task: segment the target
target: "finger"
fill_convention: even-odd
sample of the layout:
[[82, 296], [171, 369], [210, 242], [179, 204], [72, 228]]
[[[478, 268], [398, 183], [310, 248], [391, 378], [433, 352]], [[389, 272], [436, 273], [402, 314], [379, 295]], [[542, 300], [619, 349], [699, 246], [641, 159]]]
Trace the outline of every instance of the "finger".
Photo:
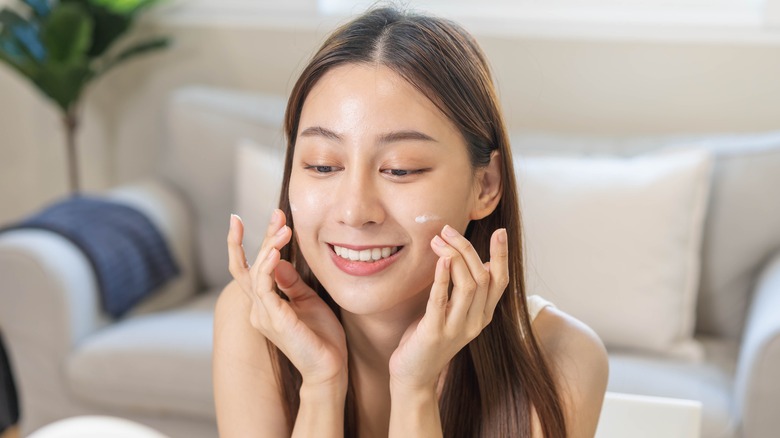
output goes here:
[[249, 264], [247, 263], [242, 243], [243, 235], [243, 224], [239, 216], [232, 214], [230, 218], [230, 226], [227, 238], [228, 252], [228, 265], [229, 271], [233, 277], [239, 284], [239, 285], [247, 294], [251, 289], [251, 279], [249, 275]]
[[434, 280], [427, 305], [426, 312], [424, 317], [435, 327], [439, 330], [443, 329], [448, 301], [448, 293], [450, 281], [450, 275], [451, 259], [448, 257], [440, 257], [436, 264]]
[[474, 280], [478, 285], [478, 290], [486, 290], [489, 284], [489, 274], [485, 269], [482, 261], [470, 241], [463, 236], [454, 228], [446, 224], [442, 230], [441, 237], [449, 244], [458, 251], [468, 267]]
[[465, 319], [477, 291], [477, 285], [472, 276], [460, 252], [447, 243], [437, 235], [432, 241], [432, 246], [435, 252], [441, 257], [449, 257], [451, 261], [450, 275], [452, 280], [453, 288], [449, 303], [446, 322], [448, 326], [456, 327], [461, 325]]
[[279, 250], [287, 244], [288, 244], [292, 236], [292, 231], [286, 224], [286, 218], [283, 212], [279, 209], [275, 209], [270, 220], [267, 228], [265, 237], [258, 251], [256, 258], [256, 260], [263, 260], [268, 256], [269, 252], [272, 248]]
[[490, 284], [484, 311], [488, 321], [491, 320], [493, 313], [498, 302], [505, 291], [509, 282], [508, 263], [508, 242], [506, 229], [501, 228], [495, 231], [491, 237], [490, 252], [490, 260], [488, 267], [490, 274]]
[[318, 296], [315, 291], [310, 288], [302, 279], [300, 275], [295, 269], [291, 263], [285, 260], [280, 260], [274, 272], [276, 283], [281, 291], [292, 301], [299, 301]]
[[260, 298], [260, 303], [268, 315], [268, 321], [272, 329], [277, 332], [283, 333], [289, 324], [294, 321], [297, 317], [289, 306], [276, 292], [274, 287], [273, 272], [280, 259], [280, 255], [278, 250], [272, 248], [266, 257], [262, 262], [258, 263], [259, 267], [254, 278], [254, 282], [256, 296]]
[[455, 248], [460, 252], [467, 264], [477, 286], [474, 297], [468, 309], [467, 320], [475, 323], [480, 329], [484, 326], [483, 322], [489, 320], [485, 318], [486, 306], [491, 280], [490, 272], [480, 258], [470, 241], [460, 234], [452, 226], [446, 225], [442, 231], [442, 237]]

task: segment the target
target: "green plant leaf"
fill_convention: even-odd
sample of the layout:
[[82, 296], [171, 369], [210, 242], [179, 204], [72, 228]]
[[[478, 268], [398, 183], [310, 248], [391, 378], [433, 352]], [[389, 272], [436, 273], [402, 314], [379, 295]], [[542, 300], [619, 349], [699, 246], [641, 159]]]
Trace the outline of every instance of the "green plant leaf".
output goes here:
[[133, 14], [142, 9], [160, 1], [158, 0], [89, 0], [93, 4], [98, 5], [103, 7], [114, 13], [124, 15]]
[[3, 26], [0, 29], [0, 35], [16, 42], [16, 47], [23, 49], [27, 55], [40, 62], [41, 62], [46, 55], [46, 51], [42, 43], [39, 38], [38, 23], [32, 20], [28, 20], [22, 17], [14, 11], [9, 9], [4, 9], [0, 11], [0, 24]]
[[0, 61], [4, 62], [16, 70], [22, 75], [31, 80], [36, 76], [38, 66], [37, 63], [29, 58], [16, 44], [16, 42], [8, 38], [0, 36]]
[[112, 59], [106, 63], [105, 67], [101, 70], [100, 74], [104, 73], [116, 66], [130, 59], [142, 54], [162, 49], [168, 47], [170, 43], [170, 39], [163, 37], [159, 38], [156, 38], [139, 43], [125, 49]]
[[21, 0], [28, 5], [37, 18], [44, 18], [48, 16], [51, 10], [48, 0]]
[[122, 36], [128, 31], [133, 22], [133, 16], [117, 14], [99, 5], [94, 5], [90, 3], [86, 8], [93, 19], [94, 23], [93, 41], [88, 53], [90, 57], [95, 58], [101, 56]]
[[55, 61], [67, 64], [79, 62], [85, 57], [91, 45], [93, 25], [92, 19], [81, 6], [71, 3], [61, 3], [54, 7], [42, 30], [42, 39], [48, 50], [48, 56]]
[[84, 88], [91, 79], [93, 74], [85, 62], [68, 64], [60, 63], [52, 60], [46, 64], [35, 78], [34, 82], [42, 92], [56, 103], [63, 112], [67, 112], [70, 106], [77, 102], [80, 98]]
[[105, 67], [101, 70], [100, 74], [104, 73], [116, 66], [139, 55], [168, 47], [171, 41], [167, 38], [163, 37], [149, 40], [136, 44], [131, 47], [125, 49], [112, 59], [106, 63]]
[[8, 28], [9, 29], [13, 28], [15, 25], [27, 23], [27, 20], [22, 17], [14, 11], [8, 8], [3, 8], [5, 9], [0, 10], [0, 25], [1, 23], [4, 29]]

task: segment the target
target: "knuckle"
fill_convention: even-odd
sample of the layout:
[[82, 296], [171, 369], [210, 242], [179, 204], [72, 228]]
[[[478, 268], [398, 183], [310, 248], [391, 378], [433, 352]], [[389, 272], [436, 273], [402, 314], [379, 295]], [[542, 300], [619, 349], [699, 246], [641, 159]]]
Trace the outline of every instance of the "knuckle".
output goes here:
[[469, 280], [461, 287], [464, 293], [470, 296], [475, 294], [477, 289], [477, 283], [473, 280]]
[[490, 283], [490, 275], [487, 271], [483, 271], [476, 275], [476, 282], [479, 288], [482, 289], [486, 288]]
[[456, 248], [461, 251], [467, 251], [472, 247], [471, 242], [464, 237], [460, 237], [457, 241], [455, 245]]

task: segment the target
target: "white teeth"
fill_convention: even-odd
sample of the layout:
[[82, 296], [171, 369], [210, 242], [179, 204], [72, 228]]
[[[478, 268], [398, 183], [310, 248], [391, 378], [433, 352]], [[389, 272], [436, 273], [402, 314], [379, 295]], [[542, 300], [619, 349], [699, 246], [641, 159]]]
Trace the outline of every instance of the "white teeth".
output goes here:
[[376, 248], [361, 250], [360, 251], [334, 245], [333, 247], [336, 254], [341, 257], [348, 260], [365, 262], [376, 261], [394, 254], [398, 251], [398, 247], [388, 247]]

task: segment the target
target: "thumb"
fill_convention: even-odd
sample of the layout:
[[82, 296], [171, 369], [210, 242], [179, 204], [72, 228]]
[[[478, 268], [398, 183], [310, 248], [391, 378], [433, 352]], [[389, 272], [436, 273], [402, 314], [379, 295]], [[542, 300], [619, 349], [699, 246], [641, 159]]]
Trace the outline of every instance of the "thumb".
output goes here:
[[302, 279], [290, 262], [285, 260], [281, 260], [275, 269], [275, 280], [281, 291], [291, 300], [306, 298], [310, 294], [317, 295]]

